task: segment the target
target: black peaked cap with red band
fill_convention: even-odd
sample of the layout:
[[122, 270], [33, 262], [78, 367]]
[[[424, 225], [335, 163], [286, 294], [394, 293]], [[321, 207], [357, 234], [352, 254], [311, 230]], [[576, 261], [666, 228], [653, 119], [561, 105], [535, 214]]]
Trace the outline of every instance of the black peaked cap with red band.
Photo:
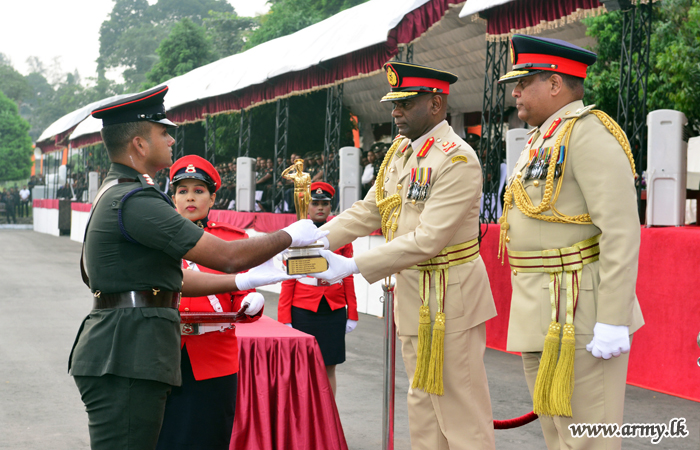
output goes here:
[[586, 78], [586, 69], [597, 61], [597, 54], [562, 40], [515, 34], [511, 39], [511, 47], [510, 51], [512, 70], [501, 77], [498, 83], [505, 83], [516, 81], [521, 78], [545, 71], [555, 72], [569, 75], [580, 78]]
[[380, 102], [395, 101], [411, 98], [428, 93], [449, 94], [449, 86], [457, 81], [458, 77], [452, 73], [416, 64], [394, 61], [384, 65], [388, 81], [391, 86], [391, 91], [382, 98]]
[[168, 90], [168, 86], [160, 86], [116, 101], [93, 110], [91, 114], [94, 118], [102, 119], [103, 127], [111, 125], [133, 122], [144, 121], [148, 121], [162, 124], [168, 127], [177, 127], [177, 125], [167, 119], [163, 101]]
[[330, 184], [323, 182], [315, 182], [310, 185], [310, 192], [312, 200], [331, 200], [335, 194], [335, 190]]
[[211, 163], [202, 157], [195, 155], [187, 155], [174, 162], [170, 169], [170, 178], [173, 185], [184, 179], [197, 179], [202, 181], [210, 187], [210, 192], [215, 192], [221, 187], [221, 179], [219, 173]]

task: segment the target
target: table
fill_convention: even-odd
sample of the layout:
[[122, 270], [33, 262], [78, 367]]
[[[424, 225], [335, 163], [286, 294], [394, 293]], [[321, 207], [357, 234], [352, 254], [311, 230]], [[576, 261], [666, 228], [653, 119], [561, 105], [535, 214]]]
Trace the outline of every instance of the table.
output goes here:
[[327, 376], [321, 353], [314, 337], [286, 326], [264, 315], [256, 322], [236, 325], [239, 348], [238, 388], [234, 426], [231, 440], [230, 449], [302, 450], [311, 449], [339, 449], [348, 450], [332, 391]]

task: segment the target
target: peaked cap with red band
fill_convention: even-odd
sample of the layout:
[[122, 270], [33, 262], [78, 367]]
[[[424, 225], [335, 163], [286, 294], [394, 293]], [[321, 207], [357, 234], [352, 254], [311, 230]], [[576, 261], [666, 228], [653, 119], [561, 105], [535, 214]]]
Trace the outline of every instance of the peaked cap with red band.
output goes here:
[[170, 169], [170, 178], [173, 185], [184, 179], [197, 179], [202, 181], [208, 185], [210, 192], [215, 192], [221, 187], [221, 179], [219, 173], [211, 163], [202, 157], [195, 155], [187, 155], [174, 162]]
[[580, 78], [586, 78], [587, 67], [595, 63], [598, 55], [590, 51], [561, 40], [514, 34], [511, 39], [511, 61], [513, 65], [512, 70], [501, 77], [498, 83], [506, 83], [544, 71], [550, 71], [569, 75]]
[[393, 101], [405, 99], [428, 93], [449, 94], [449, 86], [457, 81], [458, 77], [452, 73], [416, 64], [394, 61], [384, 65], [388, 81], [391, 86], [391, 91], [382, 98], [380, 102]]
[[330, 184], [323, 182], [315, 182], [310, 185], [310, 192], [312, 200], [331, 200], [335, 194], [335, 190]]
[[102, 119], [103, 127], [117, 124], [142, 121], [148, 121], [162, 124], [168, 127], [177, 127], [177, 125], [167, 119], [163, 100], [168, 90], [168, 86], [161, 86], [134, 95], [123, 98], [109, 104], [100, 107], [92, 111], [91, 115], [95, 118]]

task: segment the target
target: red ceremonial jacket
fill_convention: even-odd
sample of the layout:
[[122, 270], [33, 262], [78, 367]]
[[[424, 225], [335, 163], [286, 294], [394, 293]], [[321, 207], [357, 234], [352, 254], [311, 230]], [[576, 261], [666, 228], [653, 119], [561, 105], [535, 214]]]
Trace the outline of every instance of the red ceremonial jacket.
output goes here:
[[[331, 285], [325, 284], [321, 286], [321, 280], [318, 281], [319, 285], [315, 286], [304, 284], [295, 279], [283, 281], [278, 304], [278, 321], [285, 323], [291, 323], [291, 307], [293, 306], [316, 312], [324, 295], [332, 310], [335, 310], [348, 306], [348, 319], [358, 320], [357, 304], [354, 286], [353, 274], [343, 279], [341, 283]], [[333, 252], [349, 258], [353, 256], [353, 248], [351, 242]], [[314, 280], [316, 278], [306, 277]]]
[[[201, 380], [230, 375], [238, 372], [239, 365], [238, 356], [238, 345], [234, 328], [223, 332], [211, 332], [201, 335], [181, 336], [181, 346], [185, 347], [191, 362], [194, 376], [196, 380]], [[226, 241], [248, 238], [244, 230], [237, 228], [225, 223], [214, 223], [210, 222], [204, 230]], [[243, 298], [255, 289], [216, 295], [224, 312], [232, 312], [240, 309]], [[215, 312], [207, 296], [202, 297], [183, 297], [180, 302], [179, 311], [184, 312], [190, 311]], [[196, 265], [201, 272], [212, 273], [222, 273], [202, 266]], [[257, 314], [242, 322], [252, 322], [257, 320], [262, 316], [262, 310]], [[183, 260], [183, 271], [189, 267], [188, 263]]]

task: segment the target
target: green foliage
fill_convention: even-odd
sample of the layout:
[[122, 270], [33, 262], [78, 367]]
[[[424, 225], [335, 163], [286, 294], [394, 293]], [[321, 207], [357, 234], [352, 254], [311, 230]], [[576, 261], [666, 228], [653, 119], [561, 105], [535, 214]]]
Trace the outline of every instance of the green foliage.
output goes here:
[[216, 56], [210, 41], [206, 36], [204, 28], [196, 24], [188, 18], [184, 18], [174, 26], [169, 36], [161, 42], [157, 50], [159, 60], [146, 75], [148, 82], [144, 84], [144, 88], [151, 87], [175, 77], [186, 73], [196, 68], [216, 60]]
[[19, 116], [17, 105], [4, 94], [0, 92], [0, 160], [2, 163], [0, 166], [0, 180], [15, 180], [27, 178], [29, 176], [31, 164], [32, 146], [31, 139], [28, 133], [30, 127], [28, 123]]
[[0, 91], [16, 103], [21, 103], [23, 99], [30, 95], [31, 90], [27, 82], [23, 76], [13, 68], [9, 60], [4, 55], [0, 53]]
[[218, 58], [223, 58], [241, 52], [245, 44], [245, 40], [252, 30], [258, 23], [255, 19], [247, 17], [239, 17], [235, 12], [231, 13], [223, 12], [210, 11], [209, 16], [202, 21], [206, 30], [207, 34], [211, 39]]
[[[665, 0], [655, 4], [650, 46], [649, 75], [647, 89], [647, 110], [670, 109], [681, 111], [687, 116], [690, 126], [696, 134], [700, 133], [700, 88], [700, 3], [696, 0]], [[588, 103], [593, 103], [612, 116], [616, 117], [619, 91], [622, 19], [622, 13], [618, 11], [585, 20], [588, 35], [597, 39], [597, 45], [594, 49], [598, 54], [598, 62], [590, 67], [586, 85]]]
[[229, 14], [234, 10], [226, 0], [161, 0], [150, 6], [146, 0], [117, 0], [109, 19], [102, 24], [100, 32], [100, 55], [98, 59], [98, 80], [103, 80], [107, 69], [122, 69], [125, 82], [124, 92], [137, 92], [147, 80], [146, 75], [159, 60], [156, 51], [160, 44], [170, 33], [173, 26], [184, 18], [188, 18], [196, 24], [201, 25], [204, 18], [208, 16], [209, 10]]

